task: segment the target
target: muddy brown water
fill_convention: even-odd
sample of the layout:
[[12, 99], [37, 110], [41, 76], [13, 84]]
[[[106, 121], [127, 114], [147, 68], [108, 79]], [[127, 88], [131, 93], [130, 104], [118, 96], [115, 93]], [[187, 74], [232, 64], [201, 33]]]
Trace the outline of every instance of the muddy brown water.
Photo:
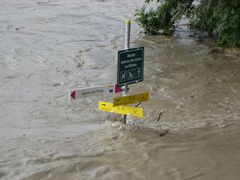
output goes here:
[[139, 33], [140, 29], [134, 21], [132, 26], [131, 47], [145, 46], [145, 73], [144, 82], [130, 85], [130, 93], [148, 91], [151, 95], [150, 101], [141, 104], [145, 112], [144, 120], [131, 119], [137, 125], [117, 126], [113, 121], [122, 117], [98, 111], [97, 106], [98, 100], [110, 101], [112, 97], [103, 96], [83, 99], [75, 102], [68, 102], [68, 93], [70, 89], [87, 87], [110, 83], [114, 83], [116, 79], [116, 71], [117, 51], [123, 48], [124, 19], [129, 18], [133, 19], [134, 10], [142, 6], [143, 2], [136, 0], [127, 1], [105, 0], [31, 0], [13, 1], [1, 0], [0, 5], [0, 152], [0, 179], [122, 179], [174, 179], [178, 180], [198, 179], [210, 180], [217, 179], [240, 179], [240, 110], [240, 55], [239, 51], [220, 50], [206, 45], [193, 38], [189, 38], [187, 29], [179, 29], [174, 37], [150, 36], [145, 36]]

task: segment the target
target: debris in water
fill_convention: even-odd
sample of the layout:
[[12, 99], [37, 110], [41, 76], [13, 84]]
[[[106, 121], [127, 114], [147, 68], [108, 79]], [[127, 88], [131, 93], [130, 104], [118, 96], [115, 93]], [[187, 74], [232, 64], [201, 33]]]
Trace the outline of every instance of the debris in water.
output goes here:
[[159, 135], [160, 137], [165, 136], [168, 132], [169, 134], [169, 129], [168, 129], [164, 130], [164, 131], [159, 133]]
[[160, 121], [161, 118], [164, 112], [165, 111], [161, 111], [159, 114], [157, 121]]

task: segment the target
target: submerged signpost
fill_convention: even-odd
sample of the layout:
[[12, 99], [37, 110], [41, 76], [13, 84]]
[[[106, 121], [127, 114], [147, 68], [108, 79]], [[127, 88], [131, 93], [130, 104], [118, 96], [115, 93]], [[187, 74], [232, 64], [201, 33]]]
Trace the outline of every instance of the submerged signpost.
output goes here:
[[[109, 94], [122, 92], [123, 93], [122, 97], [117, 97], [113, 98], [113, 103], [100, 101], [98, 103], [98, 109], [102, 111], [110, 112], [124, 115], [123, 116], [123, 122], [126, 123], [128, 116], [138, 117], [139, 118], [143, 118], [143, 108], [137, 107], [140, 103], [149, 100], [149, 94], [148, 92], [131, 95], [127, 95], [129, 90], [128, 84], [131, 84], [143, 81], [144, 77], [144, 47], [130, 48], [130, 35], [131, 21], [126, 19], [125, 24], [125, 43], [124, 50], [118, 51], [117, 76], [117, 84], [104, 85], [102, 86], [85, 88], [74, 90], [69, 93], [69, 99], [73, 100], [104, 94]], [[137, 106], [126, 106], [129, 104], [134, 104], [137, 103]]]

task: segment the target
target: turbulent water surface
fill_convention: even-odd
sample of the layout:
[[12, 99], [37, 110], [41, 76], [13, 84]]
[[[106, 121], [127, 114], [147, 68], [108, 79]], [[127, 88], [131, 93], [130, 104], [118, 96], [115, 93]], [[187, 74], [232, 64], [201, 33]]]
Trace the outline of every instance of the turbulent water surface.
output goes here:
[[144, 2], [137, 0], [126, 1], [104, 0], [0, 0], [0, 166], [0, 179], [102, 179], [162, 179], [167, 180], [212, 179], [240, 179], [240, 93], [240, 53], [236, 51], [224, 51], [209, 47], [193, 38], [188, 37], [188, 31], [180, 28], [174, 37], [150, 36], [145, 36], [139, 33], [139, 28], [134, 21], [132, 25], [131, 47], [145, 46], [145, 71], [144, 82], [130, 85], [130, 93], [149, 91], [151, 95], [150, 101], [142, 104], [145, 112], [144, 119], [129, 119], [137, 125], [131, 123], [127, 126], [117, 126], [112, 120], [118, 120], [122, 117], [98, 111], [97, 106], [98, 100], [111, 101], [112, 97], [102, 96], [87, 98], [74, 102], [69, 102], [68, 93], [69, 89], [88, 87], [116, 82], [117, 51], [123, 49], [124, 31], [124, 21], [127, 17], [132, 19], [135, 9], [141, 7]]

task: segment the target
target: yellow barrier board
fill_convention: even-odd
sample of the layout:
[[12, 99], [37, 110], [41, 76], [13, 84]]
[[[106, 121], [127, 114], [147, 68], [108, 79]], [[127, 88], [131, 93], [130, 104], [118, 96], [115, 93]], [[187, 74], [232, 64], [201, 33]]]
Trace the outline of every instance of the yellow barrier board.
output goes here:
[[119, 106], [113, 107], [113, 104], [112, 103], [99, 101], [98, 104], [98, 109], [104, 111], [120, 114], [125, 115], [129, 115], [140, 118], [143, 118], [143, 110], [142, 108], [138, 108], [129, 106]]
[[148, 92], [144, 92], [146, 93], [142, 93], [133, 95], [118, 97], [117, 97], [113, 99], [113, 107], [118, 106], [130, 104], [132, 104], [145, 101], [149, 100], [149, 94]]

